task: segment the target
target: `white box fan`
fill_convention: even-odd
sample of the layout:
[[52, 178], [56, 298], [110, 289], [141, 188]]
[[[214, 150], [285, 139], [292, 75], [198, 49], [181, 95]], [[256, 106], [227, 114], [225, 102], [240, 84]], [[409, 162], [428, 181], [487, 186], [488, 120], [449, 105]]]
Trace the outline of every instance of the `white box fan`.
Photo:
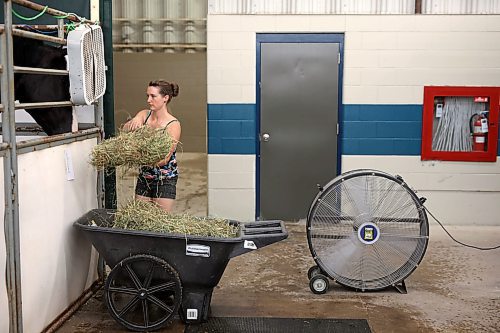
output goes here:
[[68, 65], [69, 73], [71, 101], [76, 105], [89, 105], [93, 103], [105, 93], [106, 86], [103, 35], [101, 27], [97, 25], [79, 25], [76, 29], [69, 32], [67, 38]]

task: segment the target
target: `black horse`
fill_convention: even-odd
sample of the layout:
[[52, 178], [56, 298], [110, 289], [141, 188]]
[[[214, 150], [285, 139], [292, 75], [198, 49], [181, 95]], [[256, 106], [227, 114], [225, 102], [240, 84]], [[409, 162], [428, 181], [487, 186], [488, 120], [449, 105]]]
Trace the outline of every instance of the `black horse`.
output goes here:
[[[64, 75], [28, 74], [16, 73], [14, 76], [15, 90], [15, 99], [20, 101], [20, 103], [70, 101], [69, 77]], [[46, 44], [42, 41], [14, 36], [13, 41], [14, 65], [18, 66], [57, 69], [66, 69], [66, 50], [61, 47], [53, 46]], [[73, 115], [73, 109], [70, 105], [66, 107], [49, 107], [26, 110], [42, 128], [48, 135], [52, 135], [64, 133], [72, 131]]]

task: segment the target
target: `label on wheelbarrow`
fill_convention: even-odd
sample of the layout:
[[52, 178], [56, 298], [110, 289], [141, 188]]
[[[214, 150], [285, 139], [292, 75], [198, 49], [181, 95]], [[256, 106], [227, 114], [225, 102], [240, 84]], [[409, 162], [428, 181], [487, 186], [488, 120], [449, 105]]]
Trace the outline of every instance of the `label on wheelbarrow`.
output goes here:
[[194, 244], [186, 244], [186, 255], [191, 256], [193, 256], [210, 257], [210, 247], [206, 245]]
[[186, 319], [191, 320], [197, 320], [198, 318], [198, 310], [196, 309], [187, 309], [186, 314]]
[[255, 243], [253, 241], [245, 240], [244, 243], [244, 248], [255, 250], [257, 249], [257, 247]]

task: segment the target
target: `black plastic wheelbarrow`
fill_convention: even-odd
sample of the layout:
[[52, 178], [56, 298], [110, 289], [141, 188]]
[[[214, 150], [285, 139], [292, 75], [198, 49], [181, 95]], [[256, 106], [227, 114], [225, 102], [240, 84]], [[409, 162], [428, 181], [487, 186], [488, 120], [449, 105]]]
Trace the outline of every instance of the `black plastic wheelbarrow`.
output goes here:
[[83, 231], [111, 269], [104, 286], [105, 300], [111, 316], [119, 323], [128, 329], [138, 331], [147, 331], [156, 330], [169, 324], [177, 312], [185, 323], [198, 323], [207, 321], [213, 289], [219, 282], [230, 259], [240, 255], [263, 247], [287, 238], [287, 234], [283, 221], [264, 221], [244, 223], [234, 222], [239, 228], [238, 238], [218, 238], [117, 229], [111, 228], [114, 220], [115, 210], [95, 209], [90, 211], [76, 221], [73, 226]]

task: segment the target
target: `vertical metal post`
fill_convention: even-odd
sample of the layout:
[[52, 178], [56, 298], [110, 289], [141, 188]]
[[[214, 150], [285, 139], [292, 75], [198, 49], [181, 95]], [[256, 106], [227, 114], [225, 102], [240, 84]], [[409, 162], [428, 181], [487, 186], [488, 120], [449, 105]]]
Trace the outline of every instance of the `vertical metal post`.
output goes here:
[[[113, 57], [112, 34], [112, 0], [103, 0], [99, 2], [100, 8], [100, 18], [101, 26], [103, 31], [104, 43], [105, 62], [107, 67], [106, 74], [106, 91], [103, 97], [104, 103], [104, 128], [105, 138], [109, 138], [115, 136], [114, 106], [113, 74]], [[116, 208], [116, 173], [114, 169], [113, 172], [106, 173], [105, 178], [105, 208]]]
[[[96, 127], [99, 127], [101, 135], [98, 138], [98, 144], [104, 139], [103, 122], [103, 96], [98, 101], [94, 108], [95, 112], [94, 114], [95, 118], [95, 123]], [[98, 208], [105, 208], [105, 202], [104, 193], [105, 195], [104, 180], [105, 180], [104, 171], [98, 171], [97, 186], [97, 200]]]
[[[101, 134], [98, 138], [98, 144], [104, 139], [104, 133], [103, 128], [104, 120], [103, 109], [104, 101], [103, 97], [100, 97], [97, 104], [94, 109], [95, 111], [94, 115], [95, 119], [95, 124], [100, 130], [100, 134]], [[105, 171], [98, 171], [97, 178], [97, 200], [98, 208], [105, 208]], [[97, 269], [98, 275], [100, 280], [104, 282], [106, 273], [105, 268], [105, 263], [103, 257], [99, 254], [98, 258]]]
[[[104, 138], [104, 98], [100, 97], [97, 102], [94, 108], [94, 112], [95, 126], [100, 129], [100, 135], [97, 139], [98, 145]], [[97, 200], [98, 208], [105, 208], [105, 174], [103, 170], [99, 170], [97, 174]], [[101, 15], [99, 11], [99, 0], [91, 0], [91, 20], [95, 22], [99, 21]], [[104, 280], [104, 262], [101, 256], [99, 254], [98, 270], [98, 274], [101, 280]], [[101, 26], [102, 29], [102, 23]]]
[[63, 38], [65, 37], [64, 24], [64, 19], [60, 18], [58, 19], [57, 20], [58, 32], [58, 36], [59, 38]]
[[12, 2], [9, 0], [4, 0], [4, 32], [1, 37], [2, 47], [2, 59], [3, 71], [1, 75], [1, 81], [2, 101], [4, 105], [4, 111], [2, 114], [2, 130], [3, 142], [9, 144], [9, 148], [4, 159], [4, 181], [5, 203], [4, 225], [6, 240], [6, 273], [7, 289], [9, 305], [9, 332], [14, 333], [23, 333], [22, 312], [21, 282], [20, 240], [19, 229], [19, 217], [18, 184], [17, 179], [18, 171], [17, 158], [15, 125], [13, 53], [12, 24]]

